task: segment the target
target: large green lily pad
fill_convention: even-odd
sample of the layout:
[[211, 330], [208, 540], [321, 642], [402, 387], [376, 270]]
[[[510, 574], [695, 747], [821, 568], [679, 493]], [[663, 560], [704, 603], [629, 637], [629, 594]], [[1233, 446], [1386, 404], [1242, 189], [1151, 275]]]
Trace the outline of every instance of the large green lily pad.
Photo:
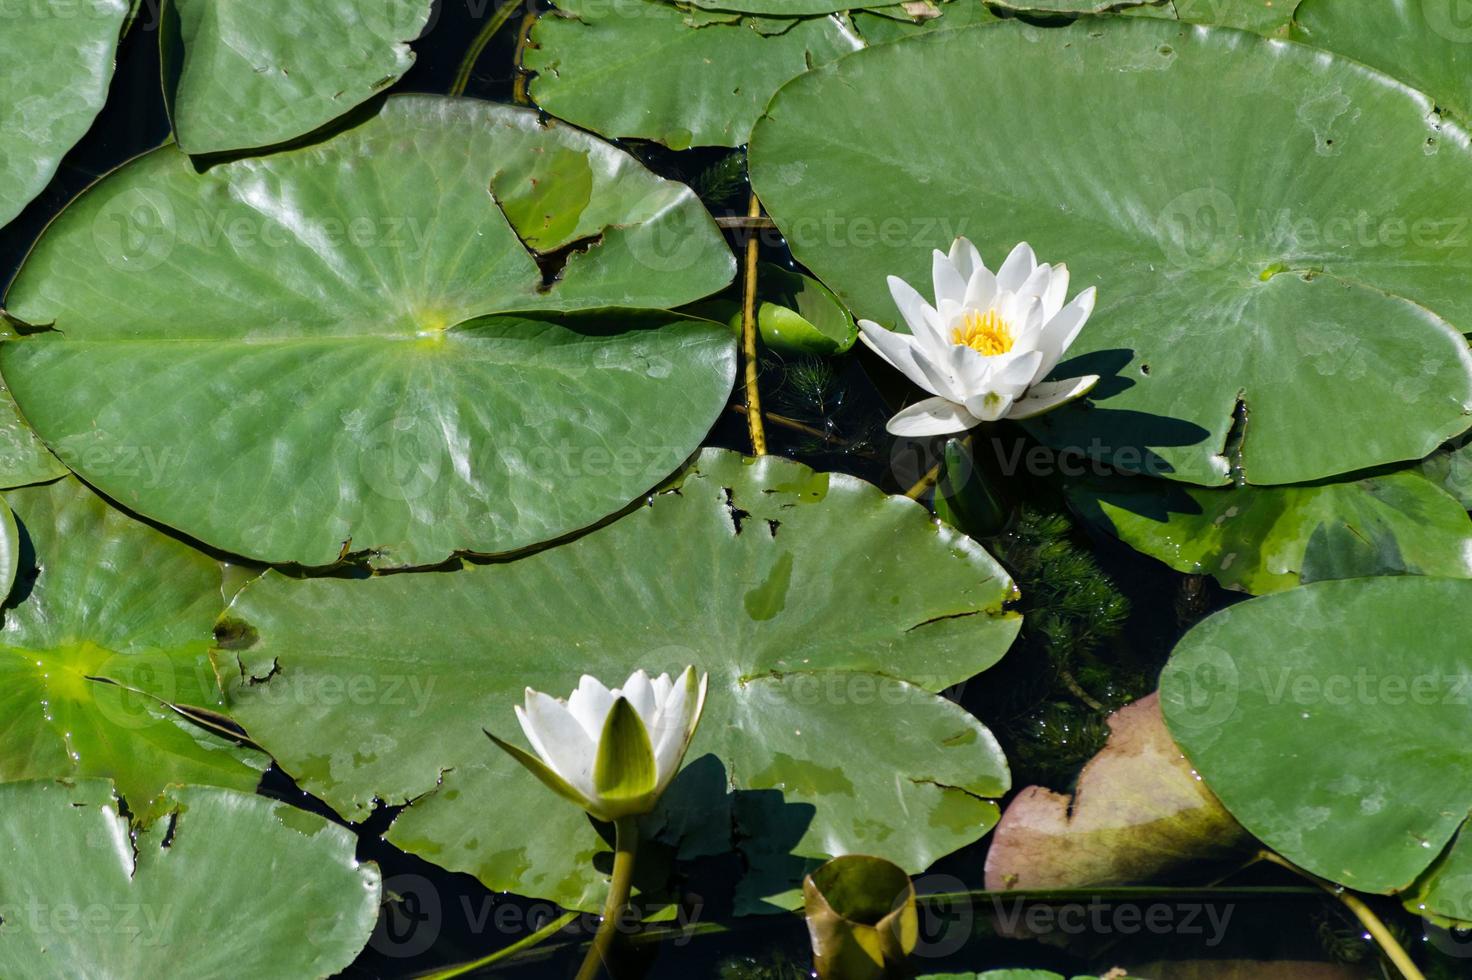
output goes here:
[[20, 524], [20, 570], [3, 610], [0, 645], [0, 779], [110, 777], [138, 815], [152, 813], [170, 783], [197, 783], [253, 790], [267, 759], [186, 721], [170, 704], [220, 710], [223, 704], [208, 656], [213, 624], [223, 606], [220, 563], [115, 510], [72, 478], [46, 485], [10, 491], [3, 496]]
[[[1472, 179], [1472, 154], [1466, 135], [1434, 117], [1430, 100], [1348, 60], [1239, 32], [1140, 18], [1102, 18], [1052, 30], [1015, 22], [931, 33], [875, 47], [799, 77], [780, 90], [752, 137], [751, 168], [757, 189], [797, 256], [860, 316], [895, 322], [886, 275], [928, 283], [931, 250], [964, 233], [994, 265], [1023, 238], [1046, 260], [1069, 264], [1075, 289], [1098, 286], [1099, 306], [1059, 372], [1103, 374], [1089, 402], [1051, 413], [1032, 425], [1043, 438], [1128, 468], [1211, 486], [1230, 481], [1225, 449], [1236, 417], [1245, 420], [1241, 476], [1254, 485], [1294, 483], [1422, 456], [1467, 426], [1472, 406], [1472, 360], [1459, 330], [1472, 329], [1472, 295], [1460, 286], [1472, 263], [1471, 205], [1457, 189]], [[985, 118], [975, 113], [975, 91], [989, 93]]]
[[115, 54], [122, 26], [129, 11], [129, 0], [0, 0], [0, 121], [0, 227], [8, 223], [50, 182], [66, 152], [86, 133], [104, 103], [114, 70]]
[[1319, 580], [1406, 574], [1472, 578], [1472, 523], [1463, 504], [1415, 469], [1293, 486], [1276, 487], [1196, 488], [1145, 479], [1092, 479], [1069, 485], [1069, 503], [1093, 524], [1116, 535], [1136, 549], [1190, 574], [1210, 574], [1224, 586], [1260, 595]]
[[[1255, 837], [1308, 871], [1362, 892], [1406, 892], [1445, 850], [1472, 811], [1472, 751], [1463, 737], [1472, 696], [1472, 659], [1465, 640], [1472, 581], [1416, 577], [1389, 577], [1318, 583], [1238, 604], [1203, 621], [1181, 640], [1161, 678], [1161, 701], [1172, 735], [1225, 806]], [[1435, 914], [1437, 893], [1417, 897]]]
[[[379, 565], [438, 563], [457, 550], [504, 553], [568, 534], [613, 512], [672, 472], [696, 449], [725, 404], [734, 374], [735, 340], [725, 328], [664, 313], [610, 312], [573, 317], [564, 312], [616, 306], [661, 309], [700, 299], [730, 282], [735, 262], [710, 217], [687, 187], [654, 177], [624, 152], [565, 125], [541, 122], [536, 112], [468, 100], [405, 96], [389, 101], [376, 118], [321, 145], [220, 165], [200, 175], [175, 148], [156, 150], [101, 182], [62, 215], [40, 242], [10, 291], [10, 314], [58, 329], [2, 346], [0, 365], [26, 417], [65, 463], [126, 506], [228, 552], [270, 562], [331, 563], [344, 551], [370, 551]], [[109, 461], [148, 450], [166, 463], [153, 476], [124, 475]]]
[[397, 81], [415, 61], [408, 43], [418, 37], [430, 17], [433, 0], [332, 0], [307, 4], [296, 0], [169, 0], [177, 17], [178, 38], [183, 42], [183, 58], [172, 102], [178, 144], [191, 155], [274, 145], [306, 134], [347, 112]]
[[523, 559], [437, 574], [396, 574], [359, 581], [267, 575], [243, 589], [227, 613], [217, 660], [234, 716], [309, 791], [352, 820], [364, 817], [377, 802], [416, 801], [392, 825], [390, 840], [447, 868], [470, 872], [493, 888], [545, 897], [571, 908], [596, 908], [607, 889], [591, 860], [604, 843], [580, 810], [553, 796], [481, 733], [522, 740], [512, 709], [526, 686], [565, 696], [585, 671], [615, 684], [638, 666], [657, 673], [693, 664], [711, 674], [706, 713], [682, 773], [645, 830], [690, 855], [731, 852], [732, 816], [768, 832], [749, 842], [748, 858], [770, 897], [793, 889], [813, 863], [842, 852], [874, 853], [916, 871], [989, 830], [1009, 777], [996, 741], [978, 721], [936, 692], [991, 666], [1011, 644], [1021, 620], [1001, 607], [1014, 588], [1003, 570], [977, 543], [933, 522], [924, 508], [848, 476], [820, 473], [774, 456], [753, 460], [709, 449], [673, 487], [603, 529]]
[[132, 828], [107, 780], [89, 779], [69, 783], [30, 781], [0, 785], [0, 851], [6, 870], [0, 878], [0, 972], [9, 977], [328, 977], [345, 968], [365, 945], [377, 920], [381, 889], [378, 867], [356, 861], [353, 833], [318, 817], [261, 797], [217, 788], [179, 787], [170, 791], [168, 815]]
[[661, 0], [559, 0], [557, 13], [545, 15], [537, 22], [522, 64], [538, 74], [531, 84], [531, 95], [547, 112], [610, 137], [637, 137], [655, 140], [677, 149], [708, 145], [735, 146], [747, 143], [752, 126], [778, 87], [792, 77], [861, 47], [863, 43], [837, 17], [792, 20], [779, 25], [752, 19], [696, 23], [687, 13]]
[[1472, 22], [1459, 12], [1461, 0], [1384, 0], [1378, 3], [1358, 5], [1312, 0], [1304, 0], [1293, 13], [1291, 35], [1294, 39], [1342, 54], [1396, 77], [1436, 98], [1438, 106], [1465, 120], [1472, 116]]

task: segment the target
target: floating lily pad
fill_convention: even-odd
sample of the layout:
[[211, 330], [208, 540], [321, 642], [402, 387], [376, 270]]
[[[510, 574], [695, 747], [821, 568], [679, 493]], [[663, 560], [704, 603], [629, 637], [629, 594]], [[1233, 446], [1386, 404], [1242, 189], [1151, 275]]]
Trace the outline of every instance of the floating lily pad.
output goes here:
[[550, 113], [610, 137], [639, 137], [658, 141], [676, 149], [707, 145], [738, 146], [747, 142], [752, 126], [781, 82], [860, 47], [863, 43], [837, 18], [792, 19], [779, 31], [749, 19], [703, 23], [661, 0], [558, 0], [558, 12], [540, 17], [523, 60], [524, 67], [537, 73], [529, 89], [534, 100]]
[[1345, 480], [1283, 487], [1195, 488], [1145, 479], [1094, 479], [1071, 484], [1067, 492], [1072, 506], [1093, 524], [1120, 537], [1132, 547], [1189, 574], [1210, 574], [1226, 587], [1259, 594], [1291, 588], [1311, 581], [1381, 575], [1430, 575], [1472, 579], [1472, 523], [1465, 506], [1420, 472], [1408, 470]]
[[[894, 323], [886, 275], [927, 283], [931, 252], [966, 234], [994, 264], [1023, 238], [1048, 260], [1068, 263], [1075, 289], [1097, 285], [1100, 303], [1060, 372], [1104, 375], [1090, 400], [1030, 423], [1043, 439], [1134, 470], [1212, 486], [1230, 481], [1225, 448], [1237, 418], [1244, 480], [1261, 485], [1301, 482], [1425, 455], [1467, 426], [1472, 408], [1472, 362], [1460, 330], [1472, 329], [1472, 296], [1460, 284], [1472, 267], [1472, 205], [1456, 189], [1472, 179], [1469, 138], [1434, 116], [1430, 100], [1346, 59], [1234, 31], [1115, 16], [1050, 30], [1014, 22], [930, 33], [872, 48], [801, 76], [782, 88], [752, 136], [752, 179], [796, 256], [859, 316]], [[974, 92], [988, 92], [986, 118], [976, 114]]]
[[416, 39], [429, 19], [433, 0], [333, 0], [308, 4], [293, 0], [252, 0], [248, 4], [214, 0], [170, 0], [184, 54], [172, 105], [178, 144], [189, 154], [216, 153], [278, 144], [314, 131], [396, 82], [415, 61], [408, 42]]
[[19, 522], [20, 571], [5, 607], [0, 635], [0, 716], [7, 720], [0, 736], [0, 779], [110, 777], [138, 815], [150, 813], [170, 783], [197, 783], [253, 790], [267, 761], [261, 754], [212, 735], [179, 715], [170, 705], [186, 705], [219, 711], [223, 704], [208, 656], [213, 623], [223, 606], [220, 564], [111, 507], [73, 478], [9, 492], [3, 497]]
[[7, 870], [0, 878], [0, 906], [6, 916], [0, 932], [0, 972], [9, 977], [327, 977], [349, 965], [368, 940], [378, 916], [381, 888], [378, 867], [356, 861], [353, 833], [319, 817], [261, 797], [216, 788], [188, 787], [170, 790], [167, 815], [133, 828], [106, 780], [88, 779], [69, 784], [31, 781], [0, 785], [0, 848]]
[[67, 151], [84, 135], [103, 106], [112, 77], [117, 44], [129, 7], [128, 0], [0, 0], [0, 115], [0, 227], [10, 222], [50, 181]]
[[994, 834], [986, 859], [986, 889], [995, 891], [1153, 884], [1174, 881], [1184, 874], [1200, 874], [1204, 863], [1224, 863], [1243, 858], [1253, 842], [1190, 768], [1166, 730], [1156, 693], [1112, 713], [1108, 743], [1082, 770], [1075, 792], [1069, 796], [1036, 786], [1026, 788], [1009, 804]]
[[[25, 415], [64, 462], [124, 505], [228, 552], [270, 562], [331, 563], [344, 551], [372, 551], [377, 564], [402, 566], [439, 562], [455, 551], [508, 552], [555, 538], [597, 521], [669, 475], [695, 450], [725, 405], [734, 375], [735, 342], [726, 329], [665, 313], [564, 314], [593, 307], [668, 308], [707, 296], [731, 281], [735, 261], [710, 217], [687, 187], [657, 178], [609, 144], [523, 109], [431, 96], [391, 99], [376, 118], [324, 144], [217, 166], [201, 174], [173, 147], [153, 152], [101, 182], [64, 213], [41, 240], [10, 291], [10, 314], [58, 329], [2, 345], [0, 365]], [[124, 473], [115, 461], [152, 452], [158, 473]]]
[[1294, 39], [1345, 55], [1393, 76], [1435, 97], [1439, 106], [1466, 120], [1472, 112], [1472, 23], [1458, 13], [1460, 0], [1408, 0], [1361, 5], [1305, 0], [1294, 11], [1291, 35]]
[[1232, 814], [1257, 838], [1302, 868], [1365, 893], [1394, 893], [1408, 891], [1446, 848], [1472, 811], [1472, 753], [1463, 737], [1472, 698], [1472, 660], [1465, 639], [1472, 581], [1413, 577], [1390, 577], [1319, 583], [1238, 604], [1203, 621], [1181, 640], [1161, 678], [1161, 700], [1169, 729], [1194, 766]]
[[776, 457], [751, 460], [709, 449], [678, 484], [618, 520], [567, 544], [522, 559], [439, 574], [400, 574], [355, 581], [321, 578], [299, 581], [272, 572], [244, 588], [227, 613], [217, 660], [235, 716], [307, 790], [355, 820], [379, 802], [416, 801], [392, 826], [391, 841], [444, 867], [472, 873], [492, 888], [545, 897], [571, 908], [594, 908], [607, 890], [591, 859], [605, 845], [581, 811], [553, 796], [480, 733], [521, 740], [512, 709], [526, 686], [565, 696], [585, 671], [610, 681], [640, 667], [656, 673], [693, 664], [711, 674], [705, 717], [677, 780], [645, 832], [679, 847], [679, 828], [690, 828], [689, 852], [711, 853], [713, 830], [730, 852], [733, 802], [743, 821], [761, 820], [771, 833], [753, 840], [748, 858], [774, 895], [795, 888], [803, 873], [831, 855], [856, 851], [888, 858], [914, 872], [987, 832], [1009, 781], [994, 737], [969, 714], [935, 693], [994, 664], [1013, 640], [1021, 620], [1001, 607], [1014, 588], [1003, 570], [977, 543], [933, 522], [924, 508], [848, 476], [822, 473]]

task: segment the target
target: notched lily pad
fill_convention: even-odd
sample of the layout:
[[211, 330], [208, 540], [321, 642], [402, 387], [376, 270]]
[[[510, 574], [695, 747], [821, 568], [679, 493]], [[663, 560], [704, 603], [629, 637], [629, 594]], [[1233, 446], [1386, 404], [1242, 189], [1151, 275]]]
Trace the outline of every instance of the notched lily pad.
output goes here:
[[70, 783], [31, 781], [0, 784], [0, 853], [5, 854], [6, 872], [0, 879], [0, 973], [10, 977], [185, 976], [328, 977], [347, 967], [366, 943], [377, 920], [381, 889], [378, 867], [356, 861], [353, 833], [318, 817], [254, 795], [210, 787], [176, 787], [169, 791], [166, 813], [132, 826], [108, 780], [85, 779]]
[[[1466, 896], [1455, 888], [1416, 884], [1463, 829], [1472, 806], [1472, 749], [1453, 733], [1464, 732], [1472, 697], [1472, 659], [1465, 640], [1472, 581], [1398, 576], [1318, 583], [1237, 604], [1200, 623], [1181, 640], [1162, 676], [1160, 695], [1168, 728], [1197, 770], [1235, 818], [1254, 836], [1302, 868], [1358, 891], [1407, 894], [1408, 904], [1457, 918]], [[1440, 867], [1466, 867], [1454, 846]]]
[[[743, 893], [744, 908], [791, 903], [802, 874], [833, 854], [852, 851], [887, 857], [914, 872], [987, 832], [1009, 780], [1004, 760], [990, 732], [937, 692], [991, 666], [1011, 644], [1021, 620], [1002, 608], [1015, 589], [1003, 570], [977, 543], [932, 521], [924, 508], [846, 475], [819, 473], [776, 456], [753, 460], [709, 449], [674, 484], [622, 518], [569, 543], [513, 561], [436, 574], [400, 574], [353, 581], [268, 574], [242, 589], [226, 616], [255, 630], [253, 645], [216, 654], [234, 716], [308, 790], [351, 819], [363, 818], [377, 802], [413, 802], [389, 831], [394, 843], [445, 867], [472, 873], [489, 885], [579, 908], [596, 908], [607, 888], [591, 861], [605, 844], [580, 810], [559, 800], [484, 739], [483, 728], [520, 741], [512, 708], [526, 687], [565, 695], [585, 671], [610, 681], [637, 668], [671, 672], [692, 664], [710, 673], [710, 695], [687, 765], [646, 825], [646, 836], [694, 856], [732, 851], [732, 818], [771, 830], [746, 841], [753, 883]], [[534, 823], [525, 820], [528, 801], [545, 800]]]
[[[735, 342], [726, 330], [671, 314], [597, 308], [661, 310], [706, 297], [732, 280], [735, 261], [712, 220], [688, 188], [653, 176], [628, 154], [568, 126], [540, 121], [537, 112], [466, 100], [413, 96], [391, 99], [374, 119], [323, 144], [217, 166], [201, 174], [173, 147], [150, 153], [105, 179], [64, 212], [40, 241], [7, 297], [12, 314], [58, 328], [0, 346], [0, 364], [21, 408], [53, 451], [94, 485], [134, 510], [230, 553], [275, 563], [330, 564], [345, 552], [367, 552], [382, 566], [433, 565], [457, 551], [503, 553], [535, 545], [594, 523], [668, 476], [696, 449], [725, 404], [735, 369]], [[147, 452], [164, 463], [145, 472], [115, 462]]]
[[1132, 547], [1189, 574], [1210, 574], [1226, 587], [1256, 594], [1278, 591], [1314, 581], [1385, 575], [1429, 575], [1472, 579], [1472, 523], [1465, 506], [1415, 469], [1372, 474], [1357, 478], [1281, 487], [1194, 488], [1147, 479], [1099, 478], [1072, 483], [1067, 490], [1071, 505], [1096, 527], [1117, 535]]
[[127, 797], [133, 812], [146, 817], [158, 811], [166, 785], [195, 782], [252, 791], [268, 761], [261, 754], [214, 735], [182, 717], [173, 704], [221, 711], [223, 701], [208, 658], [212, 625], [223, 606], [219, 563], [112, 508], [73, 478], [47, 485], [10, 491], [3, 498], [18, 519], [19, 573], [5, 606], [0, 638], [0, 715], [9, 721], [0, 736], [0, 779], [110, 777]]
[[250, 0], [249, 4], [211, 0], [169, 0], [184, 53], [171, 103], [178, 143], [189, 154], [218, 153], [279, 144], [314, 131], [393, 84], [415, 61], [408, 42], [415, 40], [428, 22], [433, 0], [326, 0], [308, 4], [293, 0]]
[[1084, 768], [1071, 797], [1037, 786], [1025, 788], [1009, 805], [995, 831], [986, 859], [987, 890], [1074, 888], [1167, 883], [1187, 873], [1199, 876], [1203, 866], [1244, 857], [1253, 842], [1192, 770], [1166, 730], [1156, 693], [1112, 713], [1108, 743]]
[[[1233, 480], [1228, 442], [1240, 442], [1239, 473], [1256, 486], [1297, 483], [1423, 457], [1472, 421], [1472, 360], [1462, 333], [1472, 328], [1472, 296], [1459, 285], [1472, 266], [1472, 204], [1451, 190], [1472, 180], [1472, 137], [1436, 116], [1431, 100], [1349, 60], [1237, 31], [1109, 16], [1050, 30], [1015, 21], [925, 34], [879, 45], [798, 77], [780, 90], [752, 135], [751, 170], [755, 187], [798, 258], [857, 315], [892, 324], [896, 316], [885, 277], [927, 282], [931, 252], [966, 234], [994, 264], [1020, 239], [1071, 267], [1074, 287], [1098, 286], [1099, 305], [1059, 373], [1103, 375], [1089, 399], [1029, 424], [1044, 441], [1150, 475], [1212, 486]], [[970, 92], [987, 91], [994, 110], [979, 119]]]

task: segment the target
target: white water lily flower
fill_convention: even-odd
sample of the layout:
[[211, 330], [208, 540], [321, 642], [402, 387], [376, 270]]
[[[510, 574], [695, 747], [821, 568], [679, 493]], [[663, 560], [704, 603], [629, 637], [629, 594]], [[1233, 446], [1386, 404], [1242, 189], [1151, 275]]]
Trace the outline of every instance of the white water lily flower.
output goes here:
[[576, 690], [564, 701], [527, 687], [524, 706], [514, 708], [520, 724], [536, 756], [486, 733], [556, 793], [577, 804], [602, 821], [649, 812], [679, 769], [702, 714], [709, 675], [697, 675], [691, 666], [673, 681], [667, 673], [651, 680], [644, 670], [635, 671], [620, 688], [609, 689], [592, 676], [583, 675]]
[[1092, 286], [1064, 305], [1070, 275], [1065, 265], [1039, 264], [1031, 247], [1025, 242], [1016, 246], [995, 274], [987, 269], [976, 247], [964, 237], [956, 239], [949, 254], [936, 250], [933, 259], [934, 308], [909, 284], [892, 275], [888, 281], [893, 298], [910, 330], [908, 335], [890, 331], [871, 321], [858, 321], [864, 343], [933, 397], [909, 406], [891, 418], [886, 428], [893, 435], [919, 437], [963, 432], [982, 422], [1033, 417], [1086, 394], [1098, 381], [1097, 374], [1059, 381], [1044, 381], [1068, 349], [1093, 311], [1096, 291]]

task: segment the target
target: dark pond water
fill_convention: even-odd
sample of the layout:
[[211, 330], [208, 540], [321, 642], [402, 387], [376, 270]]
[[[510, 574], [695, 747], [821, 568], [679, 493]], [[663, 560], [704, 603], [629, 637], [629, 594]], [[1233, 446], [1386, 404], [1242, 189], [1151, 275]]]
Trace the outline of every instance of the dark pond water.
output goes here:
[[[1381, 976], [1362, 936], [1334, 903], [1278, 873], [1252, 872], [1231, 879], [1244, 890], [1208, 894], [1157, 892], [1025, 907], [983, 896], [925, 901], [922, 964], [926, 972], [1024, 965], [1064, 972], [1100, 972], [1122, 962], [1138, 968], [1153, 961], [1232, 960], [1344, 963], [1344, 977]], [[445, 872], [383, 843], [379, 837], [394, 816], [385, 810], [358, 828], [361, 858], [380, 862], [388, 890], [397, 896], [367, 948], [346, 977], [399, 977], [478, 957], [516, 941], [557, 914], [546, 904], [490, 892], [469, 876]], [[833, 432], [829, 443], [777, 427], [771, 451], [794, 456], [817, 467], [846, 470], [899, 491], [929, 464], [895, 452], [878, 431], [887, 412], [860, 359], [827, 366], [771, 360], [763, 366], [768, 406]], [[100, 123], [68, 157], [51, 187], [0, 236], [0, 284], [8, 282], [37, 235], [71, 198], [110, 170], [168, 138], [168, 123], [159, 83], [156, 0], [147, 0], [139, 23], [122, 45], [116, 79]], [[1075, 532], [1074, 542], [1096, 552], [1104, 577], [1129, 599], [1131, 614], [1123, 631], [1090, 656], [1095, 675], [1123, 701], [1146, 692], [1175, 639], [1189, 624], [1233, 599], [1210, 584], [1180, 576], [1109, 541], [1090, 541]], [[1038, 780], [1063, 790], [1100, 735], [1097, 717], [1090, 726], [1053, 707], [1057, 677], [1037, 668], [1048, 656], [1028, 637], [1001, 665], [958, 697], [1004, 739], [1019, 787]], [[800, 920], [789, 917], [730, 920], [715, 903], [688, 911], [685, 928], [661, 928], [654, 940], [625, 944], [620, 974], [629, 977], [712, 977], [772, 980], [807, 975], [806, 934]], [[419, 61], [394, 91], [446, 92], [479, 25], [495, 11], [491, 0], [441, 0], [428, 33], [415, 45]], [[479, 60], [467, 94], [505, 102], [512, 98], [515, 16]], [[577, 941], [584, 923], [496, 971], [516, 977], [569, 977], [581, 956]], [[980, 886], [985, 841], [945, 860], [919, 882], [923, 893], [953, 893]], [[654, 147], [631, 146], [652, 168], [691, 181], [724, 156], [719, 152], [670, 153]], [[274, 768], [263, 782], [261, 792], [331, 816]], [[710, 444], [748, 450], [744, 421], [733, 413], [712, 431]], [[1042, 939], [1009, 938], [1021, 922], [1039, 924]], [[779, 240], [765, 243], [766, 259], [791, 264]], [[1176, 965], [1146, 976], [1202, 976]], [[1420, 931], [1419, 922], [1404, 916], [1394, 921], [1412, 937]], [[1036, 495], [1044, 507], [1062, 507], [1045, 486]], [[1281, 977], [1299, 976], [1300, 967], [1287, 966]], [[1269, 976], [1258, 966], [1239, 976]], [[1468, 962], [1447, 957], [1446, 970]]]

